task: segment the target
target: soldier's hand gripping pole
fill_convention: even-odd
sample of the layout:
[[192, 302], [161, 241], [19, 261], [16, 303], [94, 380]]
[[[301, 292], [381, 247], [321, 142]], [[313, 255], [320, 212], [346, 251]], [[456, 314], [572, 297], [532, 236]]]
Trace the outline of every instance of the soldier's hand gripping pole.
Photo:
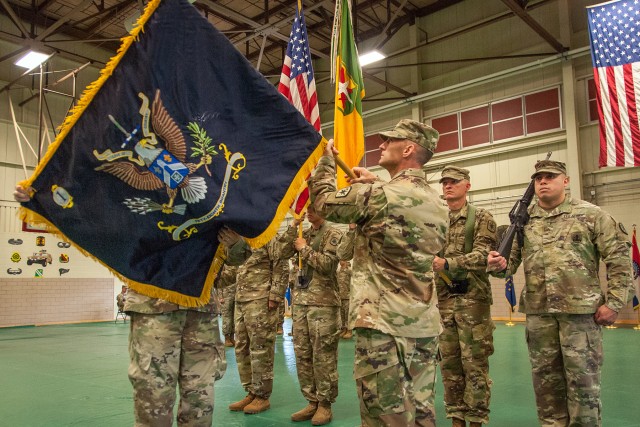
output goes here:
[[[524, 242], [524, 227], [527, 223], [529, 219], [528, 208], [532, 200], [535, 193], [535, 179], [532, 179], [522, 197], [515, 204], [509, 214], [510, 224], [501, 241], [497, 251], [506, 259], [508, 264], [514, 238], [518, 236], [519, 245], [522, 246]], [[545, 160], [549, 160], [551, 156], [552, 152], [548, 152]]]

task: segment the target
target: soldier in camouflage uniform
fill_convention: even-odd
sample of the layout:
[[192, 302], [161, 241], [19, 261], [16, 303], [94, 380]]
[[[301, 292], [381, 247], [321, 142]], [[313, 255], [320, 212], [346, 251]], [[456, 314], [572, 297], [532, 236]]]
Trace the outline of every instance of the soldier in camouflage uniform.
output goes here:
[[303, 232], [303, 237], [298, 237], [298, 227], [303, 218], [295, 219], [281, 238], [284, 256], [290, 257], [297, 251], [302, 258], [303, 284], [298, 283], [293, 288], [293, 339], [299, 383], [302, 394], [309, 403], [306, 407], [291, 416], [292, 421], [303, 421], [311, 419], [313, 425], [322, 425], [331, 421], [332, 417], [331, 407], [338, 394], [337, 352], [340, 329], [340, 300], [336, 275], [338, 260], [336, 253], [337, 247], [342, 237], [342, 233], [316, 214], [314, 209], [311, 205], [308, 210], [308, 219], [312, 226]]
[[235, 330], [234, 313], [236, 285], [237, 266], [225, 265], [218, 277], [216, 286], [218, 298], [221, 305], [222, 325], [222, 330], [225, 340], [225, 347], [234, 347], [235, 343], [234, 334]]
[[[608, 214], [595, 205], [571, 197], [564, 192], [569, 182], [564, 162], [546, 160], [537, 163], [533, 177], [538, 201], [529, 208], [530, 219], [524, 229], [524, 243], [521, 248], [516, 239], [508, 261], [493, 250], [488, 257], [488, 268], [500, 277], [514, 274], [520, 264], [524, 263], [526, 283], [520, 298], [520, 311], [526, 314], [526, 333], [539, 421], [542, 426], [601, 426], [600, 376], [603, 357], [601, 326], [614, 324], [620, 310], [632, 296], [632, 270], [629, 252], [630, 245], [626, 230]], [[603, 294], [598, 277], [600, 259], [607, 266], [607, 291]]]
[[116, 297], [116, 302], [119, 313], [124, 311], [124, 304], [126, 297], [127, 288], [126, 286], [122, 286], [121, 291]]
[[181, 426], [211, 426], [213, 420], [214, 398], [214, 382], [222, 377], [226, 369], [225, 353], [220, 335], [216, 310], [217, 303], [213, 294], [210, 302], [203, 307], [187, 308], [163, 300], [144, 296], [130, 289], [127, 293], [124, 310], [131, 318], [129, 341], [130, 364], [129, 369], [129, 379], [133, 386], [135, 426], [171, 426], [173, 422], [173, 409], [176, 397], [176, 385], [180, 385], [180, 400], [176, 422]]
[[349, 327], [349, 310], [350, 288], [352, 273], [350, 260], [353, 258], [356, 228], [356, 224], [349, 224], [349, 230], [343, 237], [337, 250], [337, 254], [340, 262], [337, 274], [341, 304], [342, 333], [340, 338], [347, 339], [352, 339], [352, 331]]
[[[452, 427], [464, 427], [469, 420], [471, 427], [488, 424], [491, 381], [489, 377], [489, 356], [493, 354], [493, 331], [495, 327], [491, 318], [492, 293], [487, 271], [487, 254], [496, 247], [496, 224], [491, 214], [484, 209], [471, 206], [467, 201], [467, 194], [471, 186], [469, 170], [449, 165], [442, 170], [440, 182], [443, 190], [443, 196], [449, 208], [450, 228], [442, 254], [434, 258], [433, 269], [438, 274], [436, 281], [440, 313], [444, 329], [440, 336], [441, 371], [444, 387], [444, 399], [447, 418], [452, 418]], [[467, 220], [472, 217], [473, 225], [467, 227]]]
[[271, 408], [269, 400], [273, 386], [273, 369], [278, 305], [283, 303], [284, 284], [272, 278], [282, 276], [281, 269], [285, 268], [286, 260], [280, 260], [276, 237], [260, 248], [252, 249], [236, 234], [229, 231], [229, 235], [222, 236], [228, 249], [226, 262], [232, 265], [239, 265], [236, 278], [235, 311], [235, 326], [236, 340], [235, 353], [241, 384], [248, 394], [245, 398], [228, 406], [231, 411], [242, 411], [246, 414], [255, 414]]
[[431, 127], [412, 120], [401, 120], [392, 131], [380, 133], [386, 140], [380, 145], [381, 153], [379, 165], [385, 168], [392, 178], [389, 182], [378, 181], [375, 175], [363, 168], [353, 168], [358, 178], [351, 180], [355, 185], [336, 191], [333, 143], [329, 142], [309, 184], [311, 198], [319, 214], [331, 221], [357, 224], [350, 304], [350, 325], [356, 333], [354, 374], [357, 384], [362, 424], [368, 426], [406, 425], [435, 426], [434, 393], [439, 334], [441, 330], [432, 265], [433, 258], [443, 247], [448, 227], [447, 211], [435, 190], [429, 187], [423, 165], [430, 159], [437, 145], [438, 133]]
[[[124, 310], [131, 319], [129, 339], [130, 362], [128, 372], [133, 391], [135, 427], [147, 426], [170, 427], [174, 421], [173, 411], [178, 383], [180, 398], [177, 417], [177, 426], [211, 426], [213, 420], [214, 398], [214, 382], [225, 374], [226, 362], [224, 348], [221, 340], [216, 312], [218, 303], [212, 288], [210, 302], [205, 306], [193, 308], [183, 307], [161, 299], [147, 297], [128, 289], [124, 303]], [[17, 185], [14, 195], [17, 202], [26, 202], [31, 199], [26, 189]]]

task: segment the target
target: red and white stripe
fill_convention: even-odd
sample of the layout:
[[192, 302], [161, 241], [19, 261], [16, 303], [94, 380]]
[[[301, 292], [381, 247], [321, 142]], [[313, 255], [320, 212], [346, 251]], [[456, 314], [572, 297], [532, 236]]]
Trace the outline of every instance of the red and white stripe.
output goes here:
[[640, 166], [640, 125], [638, 112], [640, 104], [640, 63], [631, 63], [624, 65], [594, 68], [595, 83], [597, 92], [597, 102], [600, 125], [600, 152], [599, 163], [600, 167], [611, 166], [616, 167], [627, 167]]

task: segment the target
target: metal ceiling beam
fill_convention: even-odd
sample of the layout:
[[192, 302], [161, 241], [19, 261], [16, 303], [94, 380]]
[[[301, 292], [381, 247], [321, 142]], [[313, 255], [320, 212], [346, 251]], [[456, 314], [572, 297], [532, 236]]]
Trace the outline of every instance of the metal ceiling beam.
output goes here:
[[[29, 22], [34, 24], [34, 26], [39, 26], [45, 28], [49, 25], [52, 19], [43, 13], [34, 13], [31, 9], [25, 8], [15, 5], [13, 6], [24, 22]], [[87, 39], [92, 38], [90, 34], [67, 23], [59, 28], [58, 34], [63, 34], [78, 40], [86, 40], [88, 44], [92, 41]], [[114, 42], [109, 42], [101, 43], [100, 47], [109, 51], [116, 52], [120, 46], [121, 42], [118, 41]], [[7, 34], [2, 34], [0, 37], [6, 40], [21, 44], [25, 44], [25, 38], [12, 40]], [[45, 45], [55, 50], [59, 49], [48, 45], [56, 40], [45, 42]], [[103, 59], [95, 59], [96, 62], [102, 63]]]
[[31, 36], [30, 32], [25, 28], [20, 19], [16, 14], [12, 7], [7, 0], [0, 0], [0, 3], [6, 11], [12, 21], [20, 31], [24, 38], [30, 38]]
[[551, 34], [528, 14], [526, 10], [515, 0], [501, 0], [508, 7], [528, 25], [532, 29], [546, 41], [547, 41], [559, 54], [569, 49], [565, 47]]
[[70, 11], [64, 16], [58, 20], [52, 25], [48, 27], [40, 34], [34, 39], [37, 41], [43, 41], [47, 37], [55, 33], [55, 31], [71, 19], [76, 13], [85, 9], [89, 6], [93, 4], [93, 0], [85, 0], [80, 4], [78, 5]]
[[29, 46], [22, 46], [16, 50], [5, 55], [1, 57], [0, 58], [0, 63], [4, 62], [6, 60], [16, 56], [28, 50], [29, 50]]

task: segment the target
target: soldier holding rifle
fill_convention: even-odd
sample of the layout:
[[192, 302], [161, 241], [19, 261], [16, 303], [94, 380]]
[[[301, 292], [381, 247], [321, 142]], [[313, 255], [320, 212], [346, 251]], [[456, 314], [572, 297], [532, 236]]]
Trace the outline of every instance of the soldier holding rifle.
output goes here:
[[[520, 311], [526, 314], [526, 333], [539, 421], [542, 426], [601, 425], [600, 378], [602, 362], [602, 326], [614, 324], [620, 310], [631, 298], [632, 282], [628, 235], [622, 224], [617, 222], [606, 212], [596, 206], [581, 200], [571, 198], [565, 191], [569, 183], [565, 164], [557, 161], [545, 160], [537, 163], [532, 178], [537, 201], [528, 211], [528, 222], [522, 226], [522, 234], [508, 255], [493, 251], [488, 255], [488, 270], [499, 278], [514, 274], [520, 264], [524, 263], [526, 283], [521, 295]], [[603, 293], [598, 278], [598, 271], [600, 259], [606, 264], [608, 278], [607, 291]]]

